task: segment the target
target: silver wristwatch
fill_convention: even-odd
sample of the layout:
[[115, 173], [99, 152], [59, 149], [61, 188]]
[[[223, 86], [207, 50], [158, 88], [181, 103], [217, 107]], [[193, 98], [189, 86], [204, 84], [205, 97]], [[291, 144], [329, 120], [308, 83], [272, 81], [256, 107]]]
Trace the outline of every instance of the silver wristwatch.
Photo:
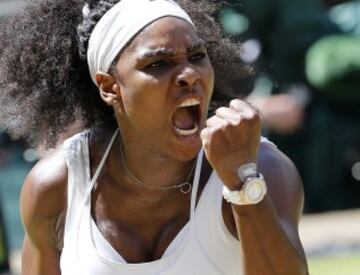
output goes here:
[[225, 200], [233, 204], [240, 205], [251, 205], [256, 204], [262, 201], [265, 196], [267, 192], [267, 187], [264, 179], [262, 174], [258, 173], [257, 166], [255, 163], [248, 163], [250, 164], [243, 165], [238, 169], [238, 173], [240, 180], [244, 183], [241, 190], [237, 190], [233, 191], [229, 190], [225, 185], [223, 188], [223, 195]]

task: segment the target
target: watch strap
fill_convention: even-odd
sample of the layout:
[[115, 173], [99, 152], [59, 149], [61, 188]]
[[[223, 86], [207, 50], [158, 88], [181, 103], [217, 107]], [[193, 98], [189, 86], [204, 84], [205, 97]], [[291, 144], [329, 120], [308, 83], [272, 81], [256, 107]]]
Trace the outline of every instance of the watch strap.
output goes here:
[[238, 205], [253, 205], [258, 203], [263, 200], [267, 192], [266, 184], [262, 174], [259, 173], [257, 177], [252, 177], [247, 180], [244, 184], [240, 190], [231, 191], [224, 184], [223, 189], [223, 196], [226, 201], [233, 204]]
[[246, 182], [248, 178], [257, 177], [259, 176], [257, 164], [255, 163], [248, 163], [243, 165], [242, 165], [237, 169], [237, 173], [241, 182]]

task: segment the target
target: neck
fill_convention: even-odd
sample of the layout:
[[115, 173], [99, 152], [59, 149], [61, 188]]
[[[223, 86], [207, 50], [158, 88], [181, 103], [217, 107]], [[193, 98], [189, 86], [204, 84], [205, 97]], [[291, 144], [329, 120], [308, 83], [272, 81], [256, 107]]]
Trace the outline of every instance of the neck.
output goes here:
[[[143, 191], [147, 193], [150, 191], [155, 191], [166, 194], [172, 191], [180, 191], [179, 188], [161, 190], [179, 185], [192, 178], [196, 158], [189, 161], [180, 161], [165, 155], [158, 152], [150, 145], [148, 143], [139, 141], [133, 138], [128, 139], [122, 135], [121, 142], [117, 141], [115, 146], [117, 146], [123, 174], [126, 177], [128, 182], [132, 182], [129, 187], [135, 191]], [[154, 187], [150, 188], [144, 185], [144, 184]]]

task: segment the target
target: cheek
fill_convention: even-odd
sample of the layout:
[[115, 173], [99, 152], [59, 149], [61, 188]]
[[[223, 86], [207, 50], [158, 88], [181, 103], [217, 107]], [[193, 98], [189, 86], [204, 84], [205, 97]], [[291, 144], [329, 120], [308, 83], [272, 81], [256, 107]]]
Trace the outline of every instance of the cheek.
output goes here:
[[215, 77], [213, 68], [209, 62], [209, 66], [205, 69], [203, 74], [204, 76], [204, 80], [206, 87], [207, 94], [209, 99], [210, 99], [213, 93], [214, 87], [214, 85]]
[[141, 104], [145, 99], [154, 95], [155, 93], [152, 91], [157, 91], [159, 86], [159, 82], [156, 78], [146, 76], [140, 73], [133, 73], [132, 76], [124, 81], [123, 90], [122, 96], [125, 104], [131, 104], [129, 105], [137, 104]]
[[212, 94], [214, 87], [215, 76], [213, 68], [211, 65], [209, 72], [209, 77], [210, 81], [208, 82], [210, 82], [211, 92]]
[[149, 114], [153, 114], [164, 109], [164, 95], [162, 91], [165, 89], [161, 86], [161, 82], [157, 79], [150, 77], [137, 77], [135, 81], [133, 78], [128, 80], [126, 85], [130, 85], [130, 80], [132, 84], [130, 89], [124, 89], [123, 95], [124, 109], [127, 116], [131, 119], [139, 119], [139, 116], [142, 116], [142, 120], [146, 121], [153, 116]]

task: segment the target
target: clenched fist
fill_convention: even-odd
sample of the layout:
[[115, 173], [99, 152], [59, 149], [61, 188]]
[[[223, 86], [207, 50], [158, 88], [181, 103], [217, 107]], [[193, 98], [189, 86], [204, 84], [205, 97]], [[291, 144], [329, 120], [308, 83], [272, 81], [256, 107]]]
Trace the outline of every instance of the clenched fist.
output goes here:
[[215, 115], [208, 119], [206, 123], [206, 127], [202, 130], [201, 135], [202, 142], [206, 156], [215, 171], [226, 186], [230, 189], [240, 189], [241, 183], [236, 171], [242, 165], [251, 162], [256, 162], [257, 158], [257, 153], [260, 141], [260, 119], [259, 112], [248, 103], [238, 99], [230, 101], [229, 107], [222, 107], [216, 110]]

